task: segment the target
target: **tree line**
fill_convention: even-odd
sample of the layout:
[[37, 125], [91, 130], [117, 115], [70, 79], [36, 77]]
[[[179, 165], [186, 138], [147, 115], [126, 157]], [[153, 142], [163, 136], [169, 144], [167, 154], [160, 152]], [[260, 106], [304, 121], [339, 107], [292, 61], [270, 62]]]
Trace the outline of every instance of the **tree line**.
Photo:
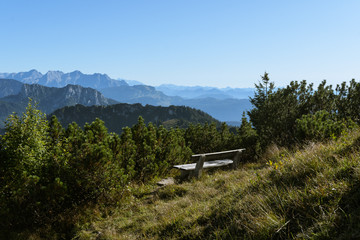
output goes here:
[[274, 83], [270, 82], [268, 74], [266, 71], [259, 84], [255, 85], [256, 89], [255, 95], [250, 100], [254, 108], [248, 112], [251, 124], [259, 136], [259, 141], [262, 149], [273, 143], [282, 146], [291, 146], [313, 140], [323, 140], [332, 136], [338, 136], [344, 129], [351, 128], [360, 123], [360, 85], [353, 78], [348, 85], [345, 81], [334, 88], [332, 85], [327, 85], [325, 80], [321, 82], [315, 91], [313, 84], [309, 84], [304, 80], [299, 82], [293, 80], [287, 87], [276, 89]]

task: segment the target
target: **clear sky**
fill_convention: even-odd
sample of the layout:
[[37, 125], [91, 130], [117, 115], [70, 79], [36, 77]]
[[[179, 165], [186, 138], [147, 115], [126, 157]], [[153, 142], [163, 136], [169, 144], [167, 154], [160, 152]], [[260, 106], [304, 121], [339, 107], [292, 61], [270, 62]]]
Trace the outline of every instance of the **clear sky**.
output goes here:
[[154, 86], [166, 83], [191, 86], [195, 85], [225, 87], [253, 87], [259, 80], [264, 71], [269, 72], [270, 79], [278, 86], [285, 86], [292, 80], [306, 80], [317, 84], [324, 79], [333, 84], [360, 78], [360, 0], [303, 0], [299, 1], [281, 0], [135, 0], [0, 0], [0, 72], [16, 72], [36, 69], [44, 74], [49, 70], [59, 70], [65, 72], [79, 70], [85, 73], [105, 73], [112, 77], [139, 81]]

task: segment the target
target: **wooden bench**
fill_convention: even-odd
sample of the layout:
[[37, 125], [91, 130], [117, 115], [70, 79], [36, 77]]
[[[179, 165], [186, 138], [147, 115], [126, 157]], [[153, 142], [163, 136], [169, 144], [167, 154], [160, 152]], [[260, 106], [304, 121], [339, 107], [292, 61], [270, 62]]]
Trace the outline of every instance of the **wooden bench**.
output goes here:
[[[193, 162], [196, 161], [196, 163], [187, 164], [179, 165], [174, 165], [174, 168], [181, 169], [181, 178], [191, 177], [195, 177], [197, 178], [201, 177], [202, 170], [206, 168], [210, 168], [226, 166], [232, 164], [232, 168], [235, 169], [237, 168], [240, 158], [240, 153], [246, 149], [237, 149], [233, 150], [218, 152], [208, 153], [192, 155], [191, 159]], [[212, 160], [210, 161], [204, 161], [206, 160]]]

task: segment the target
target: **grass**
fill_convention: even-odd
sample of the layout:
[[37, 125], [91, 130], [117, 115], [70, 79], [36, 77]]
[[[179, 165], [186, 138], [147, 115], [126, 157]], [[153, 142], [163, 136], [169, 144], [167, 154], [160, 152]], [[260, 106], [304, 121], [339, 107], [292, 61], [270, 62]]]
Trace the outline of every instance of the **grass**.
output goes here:
[[129, 186], [127, 195], [117, 207], [99, 206], [86, 213], [79, 221], [74, 239], [360, 239], [360, 131], [355, 131], [325, 143], [310, 143], [303, 148], [292, 152], [272, 146], [260, 162], [243, 164], [237, 171], [213, 171], [205, 173], [202, 178], [161, 188], [155, 182], [145, 185], [135, 185]]
[[131, 197], [123, 206], [113, 208], [109, 214], [97, 213], [96, 218], [88, 225], [79, 226], [77, 239], [353, 239], [360, 238], [360, 157], [359, 146], [360, 132], [356, 131], [326, 143], [309, 143], [306, 147], [292, 152], [272, 146], [261, 162], [245, 164], [235, 171], [218, 171], [205, 175], [200, 179], [158, 189], [155, 184], [134, 186], [130, 189]]

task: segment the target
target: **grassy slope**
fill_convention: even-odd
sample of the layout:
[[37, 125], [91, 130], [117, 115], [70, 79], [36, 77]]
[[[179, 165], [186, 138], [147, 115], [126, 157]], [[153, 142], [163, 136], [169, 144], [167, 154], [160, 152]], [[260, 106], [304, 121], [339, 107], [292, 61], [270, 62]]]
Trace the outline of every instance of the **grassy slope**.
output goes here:
[[157, 189], [156, 184], [129, 188], [129, 202], [117, 208], [107, 208], [101, 211], [94, 211], [91, 222], [79, 225], [77, 236], [80, 239], [293, 239], [360, 239], [360, 132], [357, 131], [330, 142], [310, 144], [304, 149], [291, 153], [285, 150], [280, 150], [275, 147], [269, 150], [262, 163], [245, 164], [237, 171], [220, 171], [204, 174], [202, 179]]

